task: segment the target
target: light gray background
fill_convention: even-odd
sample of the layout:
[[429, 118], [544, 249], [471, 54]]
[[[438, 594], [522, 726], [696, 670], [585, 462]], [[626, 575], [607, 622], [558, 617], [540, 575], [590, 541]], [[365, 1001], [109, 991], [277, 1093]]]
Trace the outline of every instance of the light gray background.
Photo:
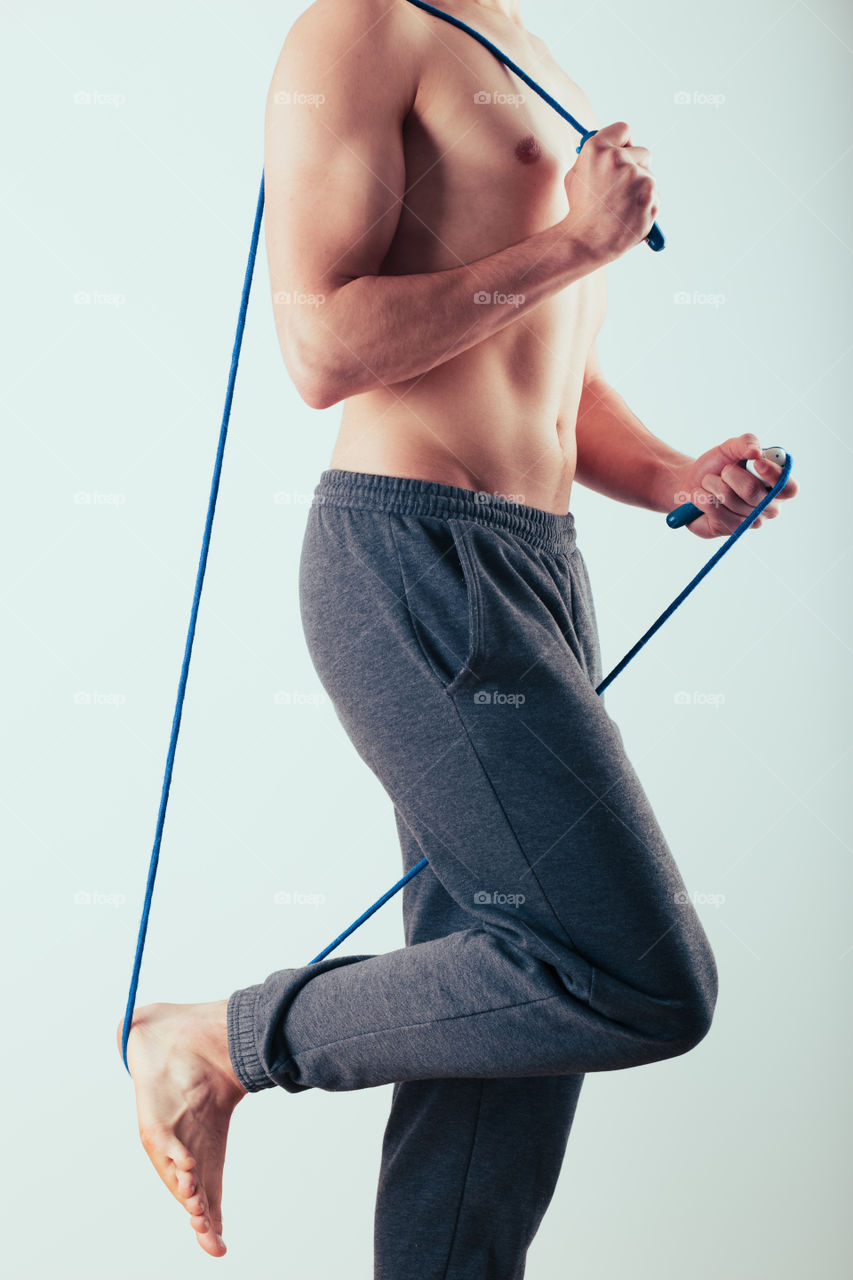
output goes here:
[[[2, 6], [3, 429], [4, 865], [3, 911], [6, 1114], [3, 1262], [14, 1276], [262, 1275], [370, 1279], [374, 1185], [391, 1087], [342, 1096], [272, 1092], [245, 1101], [234, 1117], [225, 1184], [226, 1260], [207, 1259], [137, 1144], [132, 1088], [112, 1040], [125, 999], [257, 190], [266, 87], [298, 3], [15, 3]], [[721, 993], [713, 1032], [691, 1055], [641, 1069], [587, 1077], [557, 1196], [530, 1254], [530, 1280], [836, 1278], [843, 1276], [849, 1201], [850, 974], [853, 957], [849, 861], [850, 465], [850, 88], [853, 21], [843, 1], [525, 3], [522, 14], [589, 94], [603, 121], [626, 118], [653, 154], [669, 248], [657, 257], [641, 247], [609, 269], [610, 315], [599, 344], [605, 374], [655, 434], [694, 454], [747, 429], [792, 451], [802, 492], [777, 521], [747, 536], [607, 695], [696, 902], [718, 958]], [[301, 403], [280, 360], [262, 251], [250, 314], [139, 1001], [218, 999], [278, 968], [303, 963], [398, 875], [391, 807], [324, 701], [298, 625], [296, 573], [308, 496], [328, 461], [341, 406], [318, 414]], [[577, 487], [572, 502], [597, 601], [607, 671], [718, 546]], [[381, 951], [403, 945], [397, 906], [365, 927], [354, 951]]]

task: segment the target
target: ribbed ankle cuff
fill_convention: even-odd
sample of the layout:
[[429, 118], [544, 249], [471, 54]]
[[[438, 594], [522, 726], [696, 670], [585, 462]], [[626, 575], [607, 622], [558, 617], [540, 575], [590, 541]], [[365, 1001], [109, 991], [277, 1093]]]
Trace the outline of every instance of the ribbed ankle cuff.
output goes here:
[[265, 1072], [256, 1048], [255, 1027], [255, 1009], [261, 986], [256, 985], [234, 992], [229, 998], [227, 1009], [227, 1025], [228, 1047], [232, 1066], [239, 1081], [247, 1091], [252, 1092], [275, 1087], [275, 1083]]

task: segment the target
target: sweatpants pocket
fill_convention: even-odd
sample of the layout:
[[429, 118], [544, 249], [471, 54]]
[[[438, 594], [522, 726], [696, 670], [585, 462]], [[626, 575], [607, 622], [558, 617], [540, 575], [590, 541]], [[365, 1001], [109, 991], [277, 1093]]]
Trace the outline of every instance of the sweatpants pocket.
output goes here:
[[481, 622], [477, 573], [467, 536], [466, 521], [450, 518], [412, 517], [390, 512], [388, 517], [398, 560], [405, 597], [405, 604], [412, 631], [427, 664], [449, 693], [476, 677], [476, 669], [481, 650]]

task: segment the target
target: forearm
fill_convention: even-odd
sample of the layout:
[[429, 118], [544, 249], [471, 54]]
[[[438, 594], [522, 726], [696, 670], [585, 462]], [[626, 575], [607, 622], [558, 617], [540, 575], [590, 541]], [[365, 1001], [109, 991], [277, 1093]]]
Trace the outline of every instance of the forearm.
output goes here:
[[380, 385], [392, 385], [422, 375], [497, 333], [549, 297], [600, 266], [587, 247], [559, 224], [494, 254], [463, 266], [438, 272], [400, 276], [361, 276], [340, 287], [293, 328], [298, 337], [293, 358], [297, 385], [316, 388], [315, 399], [325, 406]]
[[577, 445], [578, 459], [575, 478], [579, 483], [615, 500], [659, 512], [667, 512], [678, 505], [676, 473], [692, 458], [667, 445], [649, 432], [616, 391], [601, 378], [584, 383], [577, 419]]

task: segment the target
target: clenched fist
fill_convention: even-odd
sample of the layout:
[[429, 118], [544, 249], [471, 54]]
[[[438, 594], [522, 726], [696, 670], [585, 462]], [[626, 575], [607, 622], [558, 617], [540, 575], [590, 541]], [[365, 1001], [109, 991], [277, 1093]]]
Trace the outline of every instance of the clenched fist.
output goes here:
[[565, 183], [570, 209], [563, 226], [588, 248], [602, 265], [617, 258], [648, 235], [658, 214], [658, 192], [649, 165], [651, 156], [647, 148], [632, 145], [628, 123], [616, 122], [601, 129], [586, 141], [576, 162], [567, 175]]

